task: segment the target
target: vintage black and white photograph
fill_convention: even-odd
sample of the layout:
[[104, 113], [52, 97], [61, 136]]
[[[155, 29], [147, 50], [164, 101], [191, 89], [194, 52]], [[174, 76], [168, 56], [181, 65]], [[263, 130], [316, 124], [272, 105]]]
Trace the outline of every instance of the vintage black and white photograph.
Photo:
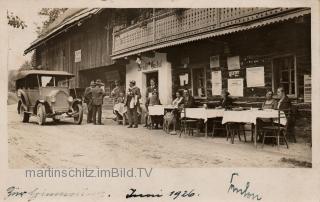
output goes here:
[[2, 44], [2, 49], [7, 55], [8, 89], [7, 107], [8, 165], [9, 169], [91, 167], [105, 167], [120, 166], [168, 168], [231, 168], [236, 167], [271, 168], [312, 168], [312, 145], [311, 44], [311, 7], [237, 7], [236, 3], [234, 7], [180, 8], [98, 8], [89, 7], [77, 8], [34, 8], [24, 9], [11, 7], [7, 9], [7, 44]]

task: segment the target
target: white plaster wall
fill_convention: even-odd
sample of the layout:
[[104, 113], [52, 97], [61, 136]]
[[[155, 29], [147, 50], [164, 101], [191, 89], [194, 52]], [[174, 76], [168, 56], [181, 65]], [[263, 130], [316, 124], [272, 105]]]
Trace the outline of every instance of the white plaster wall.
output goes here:
[[[138, 71], [138, 66], [134, 60], [130, 60], [129, 64], [126, 65], [126, 84], [129, 85], [129, 81], [131, 80], [135, 80], [137, 85], [140, 89], [142, 93], [142, 100], [143, 104], [145, 102], [145, 98], [144, 96], [146, 92], [146, 80], [145, 73], [158, 71], [158, 79], [159, 97], [162, 104], [170, 104], [172, 101], [172, 82], [171, 67], [171, 63], [167, 62], [166, 55], [166, 53], [156, 53], [154, 58], [161, 59], [161, 66], [158, 68], [154, 68], [148, 67], [144, 70]], [[128, 86], [126, 86], [127, 90]]]

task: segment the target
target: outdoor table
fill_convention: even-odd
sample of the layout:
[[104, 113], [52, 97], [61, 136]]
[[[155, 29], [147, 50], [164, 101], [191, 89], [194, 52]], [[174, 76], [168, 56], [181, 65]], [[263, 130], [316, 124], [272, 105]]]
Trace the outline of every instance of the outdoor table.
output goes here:
[[207, 126], [208, 128], [207, 122], [209, 118], [223, 117], [224, 111], [226, 110], [222, 109], [215, 109], [197, 108], [185, 108], [185, 111], [186, 115], [184, 116], [183, 112], [181, 116], [182, 117], [197, 119], [201, 119], [204, 120], [205, 126], [205, 135], [207, 138]]
[[[229, 123], [227, 122], [246, 123], [251, 123], [254, 128], [255, 128], [254, 133], [254, 144], [256, 148], [257, 146], [257, 129], [256, 125], [258, 117], [259, 118], [267, 118], [278, 119], [278, 110], [269, 109], [267, 110], [253, 110], [233, 111], [225, 111], [223, 115], [222, 124]], [[284, 125], [285, 125], [286, 121], [285, 119], [280, 119], [280, 123]], [[283, 113], [285, 112], [280, 112]]]
[[148, 106], [148, 112], [150, 116], [160, 115], [164, 115], [164, 107], [161, 105], [155, 105], [151, 106]]
[[177, 108], [171, 105], [154, 105], [152, 106], [148, 106], [149, 115], [163, 115], [165, 114], [165, 110], [168, 109], [173, 110], [171, 109], [175, 109]]

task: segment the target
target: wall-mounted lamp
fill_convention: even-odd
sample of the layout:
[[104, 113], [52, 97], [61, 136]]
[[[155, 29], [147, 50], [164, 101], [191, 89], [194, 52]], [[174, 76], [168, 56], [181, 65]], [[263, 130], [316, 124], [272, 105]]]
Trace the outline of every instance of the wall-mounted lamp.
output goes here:
[[138, 71], [141, 71], [141, 65], [142, 61], [140, 56], [137, 56], [136, 61], [136, 62], [138, 66]]

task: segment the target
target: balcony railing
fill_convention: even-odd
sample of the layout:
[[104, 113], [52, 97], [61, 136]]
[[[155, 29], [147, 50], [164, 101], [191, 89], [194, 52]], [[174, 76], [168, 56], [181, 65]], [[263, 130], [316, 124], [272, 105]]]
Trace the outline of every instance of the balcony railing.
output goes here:
[[185, 9], [177, 11], [178, 10], [173, 9], [150, 18], [118, 31], [114, 32], [113, 49], [113, 56], [139, 49], [168, 42], [174, 40], [186, 38], [197, 34], [209, 32], [218, 29], [239, 24], [246, 23], [260, 19], [265, 18], [292, 10], [297, 8], [202, 8], [200, 9]]

